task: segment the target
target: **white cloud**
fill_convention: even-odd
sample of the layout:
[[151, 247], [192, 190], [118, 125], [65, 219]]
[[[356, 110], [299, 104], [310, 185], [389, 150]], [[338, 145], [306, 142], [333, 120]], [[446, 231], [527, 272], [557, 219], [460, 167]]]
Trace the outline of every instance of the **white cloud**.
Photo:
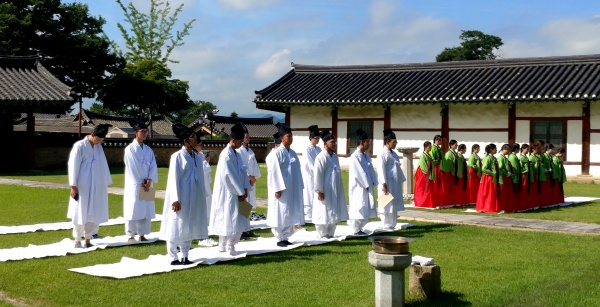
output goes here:
[[274, 4], [280, 1], [278, 0], [217, 0], [221, 5], [228, 9], [239, 10], [244, 11], [259, 8], [266, 7]]
[[290, 65], [290, 57], [291, 51], [287, 49], [283, 49], [271, 55], [270, 58], [258, 65], [255, 72], [255, 76], [259, 78], [276, 78], [276, 75], [280, 73], [285, 64]]

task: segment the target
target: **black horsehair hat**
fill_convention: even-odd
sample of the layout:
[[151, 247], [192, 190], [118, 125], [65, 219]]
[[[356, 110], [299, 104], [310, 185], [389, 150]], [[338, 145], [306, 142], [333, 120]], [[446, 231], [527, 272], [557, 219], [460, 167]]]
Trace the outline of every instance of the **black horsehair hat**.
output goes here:
[[186, 126], [180, 123], [174, 123], [172, 126], [172, 130], [176, 137], [182, 142], [186, 139], [188, 138], [195, 133], [193, 130]]
[[129, 125], [134, 129], [132, 130], [137, 131], [143, 129], [147, 129], [149, 125], [142, 120], [140, 119], [131, 119], [129, 121]]
[[99, 124], [93, 129], [92, 134], [100, 138], [105, 138], [109, 128], [113, 126], [110, 124]]
[[309, 138], [319, 137], [319, 129], [317, 125], [312, 125], [308, 127], [309, 133]]
[[366, 133], [360, 128], [356, 130], [356, 134], [359, 141], [366, 140], [368, 139], [368, 137]]
[[383, 132], [385, 142], [386, 141], [393, 139], [396, 139], [396, 135], [395, 134], [392, 130], [393, 129], [385, 129]]
[[236, 122], [231, 128], [230, 139], [238, 140], [242, 140], [244, 138], [244, 134], [248, 132], [248, 131], [244, 124], [240, 122]]
[[335, 137], [329, 130], [325, 129], [320, 132], [322, 141], [324, 142], [328, 142], [327, 141], [335, 138]]
[[277, 133], [276, 133], [273, 135], [274, 139], [274, 143], [277, 144], [281, 144], [281, 139], [278, 131]]

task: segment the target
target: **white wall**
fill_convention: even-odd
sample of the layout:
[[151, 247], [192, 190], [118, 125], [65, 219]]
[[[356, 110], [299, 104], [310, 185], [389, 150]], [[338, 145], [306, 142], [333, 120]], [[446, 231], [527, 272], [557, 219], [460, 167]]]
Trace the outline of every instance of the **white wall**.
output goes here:
[[528, 120], [516, 120], [515, 138], [515, 142], [519, 144], [528, 143], [529, 143], [530, 131], [530, 121]]
[[[596, 163], [600, 162], [600, 133], [593, 133], [591, 134], [590, 147], [590, 162], [596, 162]], [[600, 172], [596, 173], [594, 173], [600, 175]], [[590, 168], [590, 172], [591, 174], [591, 170]]]
[[508, 105], [502, 104], [460, 104], [456, 105], [449, 105], [449, 128], [481, 128], [485, 129], [494, 128], [507, 128], [508, 120]]
[[595, 102], [590, 104], [590, 113], [591, 129], [600, 129], [600, 102]]
[[[572, 162], [582, 162], [582, 120], [568, 120], [567, 123], [567, 161]], [[579, 172], [582, 171], [580, 167]]]
[[397, 128], [422, 129], [426, 128], [441, 129], [441, 118], [440, 113], [441, 107], [438, 105], [413, 105], [391, 106], [391, 128]]
[[347, 121], [338, 121], [337, 128], [337, 154], [346, 154], [347, 143], [348, 141], [347, 129], [348, 125]]
[[321, 128], [332, 128], [331, 123], [332, 119], [330, 114], [331, 114], [332, 107], [322, 107], [316, 106], [312, 107], [300, 106], [294, 106], [290, 108], [290, 127], [293, 129], [299, 128], [303, 129], [307, 129], [311, 125], [317, 125]]
[[354, 107], [343, 106], [338, 108], [338, 119], [349, 119], [372, 118], [379, 118], [383, 119], [384, 117], [385, 107], [383, 106]]
[[561, 117], [582, 116], [582, 103], [578, 102], [569, 102], [565, 103], [559, 102], [561, 103], [529, 103], [517, 104], [516, 113], [516, 117]]

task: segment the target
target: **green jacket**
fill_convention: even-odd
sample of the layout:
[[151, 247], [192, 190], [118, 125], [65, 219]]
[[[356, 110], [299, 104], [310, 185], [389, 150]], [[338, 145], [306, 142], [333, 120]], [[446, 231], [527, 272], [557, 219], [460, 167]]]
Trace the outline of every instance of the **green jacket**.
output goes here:
[[540, 154], [533, 154], [529, 156], [530, 163], [529, 168], [529, 172], [534, 174], [538, 176], [539, 177], [537, 177], [539, 181], [546, 181], [546, 175], [545, 170], [548, 168], [544, 165], [543, 158]]
[[515, 175], [512, 179], [512, 180], [514, 184], [518, 184], [522, 182], [522, 176], [523, 172], [522, 169], [521, 164], [518, 157], [513, 153], [511, 153], [508, 157], [508, 159], [513, 168]]
[[463, 175], [466, 175], [466, 178], [469, 179], [470, 177], [468, 170], [467, 165], [465, 161], [464, 157], [461, 153], [457, 153], [458, 159], [458, 166], [456, 174], [459, 178], [464, 178], [465, 176]]
[[553, 170], [552, 174], [554, 179], [558, 179], [559, 182], [564, 183], [566, 182], [566, 175], [564, 166], [561, 159], [555, 156], [554, 155], [552, 162], [552, 166]]
[[457, 161], [457, 154], [450, 150], [446, 153], [441, 166], [441, 170], [445, 172], [450, 172], [454, 176], [456, 176], [456, 172], [455, 168]]
[[434, 181], [436, 180], [435, 173], [433, 170], [433, 158], [428, 154], [424, 152], [423, 153], [419, 159], [419, 167], [423, 173], [423, 174], [428, 175], [428, 179]]
[[442, 160], [442, 153], [440, 148], [433, 144], [430, 152], [430, 156], [432, 157], [433, 164], [436, 165], [440, 165], [440, 164]]
[[482, 174], [481, 164], [481, 160], [479, 156], [477, 154], [473, 153], [472, 153], [469, 158], [468, 161], [468, 166], [474, 170], [477, 171], [477, 175], [480, 179]]
[[483, 174], [489, 175], [493, 177], [493, 183], [496, 184], [502, 184], [502, 176], [496, 176], [497, 173], [499, 173], [498, 167], [498, 163], [497, 163], [495, 158], [491, 155], [486, 155], [482, 160], [482, 170]]

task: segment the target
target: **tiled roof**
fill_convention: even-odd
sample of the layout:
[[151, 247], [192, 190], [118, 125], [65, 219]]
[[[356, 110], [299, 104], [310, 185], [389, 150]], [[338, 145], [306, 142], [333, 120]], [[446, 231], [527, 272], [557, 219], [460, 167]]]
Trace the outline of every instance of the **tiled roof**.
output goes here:
[[292, 69], [277, 81], [262, 90], [256, 91], [255, 102], [259, 108], [278, 110], [290, 105], [341, 105], [392, 104], [512, 102], [595, 100], [600, 96], [600, 55], [574, 56], [493, 60], [410, 64], [347, 66], [317, 66], [292, 64]]
[[[105, 115], [97, 113], [84, 109], [82, 109], [83, 113], [83, 119], [88, 125], [95, 126], [99, 124], [110, 124], [114, 127], [122, 128], [130, 128], [129, 121], [131, 118], [127, 117], [113, 116]], [[175, 137], [172, 131], [172, 123], [168, 119], [163, 116], [154, 118], [152, 123], [153, 137], [162, 136], [167, 136], [175, 138]]]
[[230, 133], [232, 127], [235, 123], [240, 122], [244, 123], [248, 130], [251, 139], [263, 139], [274, 136], [278, 129], [274, 125], [272, 117], [260, 118], [249, 118], [218, 116], [213, 115], [204, 120], [205, 127], [209, 126], [211, 122], [215, 122], [214, 131], [223, 131], [226, 133]]
[[69, 107], [74, 104], [75, 100], [70, 95], [70, 88], [55, 77], [39, 63], [38, 57], [32, 57], [0, 56], [0, 106], [37, 107], [37, 109], [50, 106]]

